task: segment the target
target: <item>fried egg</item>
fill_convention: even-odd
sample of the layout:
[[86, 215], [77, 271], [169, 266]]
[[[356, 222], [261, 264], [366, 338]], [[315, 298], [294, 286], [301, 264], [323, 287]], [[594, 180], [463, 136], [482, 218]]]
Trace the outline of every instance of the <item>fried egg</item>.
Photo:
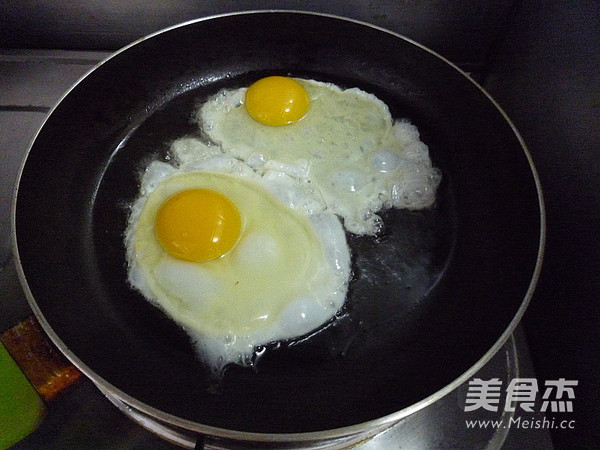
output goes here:
[[200, 356], [216, 375], [229, 363], [251, 365], [258, 346], [306, 335], [331, 319], [344, 303], [350, 276], [350, 255], [342, 225], [312, 188], [279, 171], [264, 170], [259, 176], [248, 164], [192, 139], [177, 141], [172, 150], [178, 165], [155, 161], [147, 167], [142, 178], [139, 198], [133, 203], [125, 238], [128, 263], [129, 283], [186, 330], [194, 342]]
[[[333, 84], [309, 80], [280, 77], [268, 77], [246, 88], [223, 90], [211, 98], [198, 109], [196, 117], [203, 132], [225, 153], [243, 161], [259, 173], [270, 170], [278, 170], [302, 181], [311, 183], [319, 192], [329, 210], [342, 218], [345, 229], [354, 234], [375, 235], [382, 229], [382, 219], [375, 213], [387, 208], [421, 209], [432, 204], [435, 199], [435, 192], [441, 178], [440, 171], [431, 164], [428, 146], [421, 141], [417, 128], [406, 120], [394, 120], [387, 106], [375, 96], [357, 88], [342, 89]], [[261, 119], [257, 111], [267, 111]], [[274, 93], [282, 93], [283, 101]]]
[[373, 95], [356, 88], [342, 89], [330, 83], [276, 76], [260, 79], [247, 88], [223, 90], [209, 99], [194, 113], [203, 138], [187, 137], [178, 138], [171, 146], [172, 164], [156, 161], [147, 166], [141, 181], [140, 194], [132, 208], [125, 237], [130, 284], [184, 328], [195, 343], [199, 355], [218, 376], [228, 364], [252, 365], [260, 345], [307, 336], [332, 319], [344, 304], [351, 274], [350, 254], [345, 233], [376, 235], [384, 226], [377, 212], [389, 208], [419, 209], [432, 205], [441, 174], [431, 163], [428, 146], [421, 141], [417, 128], [406, 120], [394, 120], [386, 104]]

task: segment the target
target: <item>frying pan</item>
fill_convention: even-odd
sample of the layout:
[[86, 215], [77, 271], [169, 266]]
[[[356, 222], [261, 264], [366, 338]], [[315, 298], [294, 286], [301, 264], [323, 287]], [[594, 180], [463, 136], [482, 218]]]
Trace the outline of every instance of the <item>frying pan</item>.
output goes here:
[[[285, 443], [333, 440], [385, 427], [438, 399], [468, 379], [500, 348], [520, 319], [533, 291], [541, 265], [544, 230], [543, 202], [538, 177], [520, 136], [499, 106], [469, 77], [438, 55], [409, 39], [370, 25], [337, 17], [302, 12], [264, 11], [217, 16], [182, 24], [140, 40], [113, 55], [80, 80], [52, 111], [33, 142], [21, 172], [13, 209], [15, 254], [25, 292], [44, 329], [67, 357], [100, 387], [149, 417], [195, 433], [236, 440]], [[338, 316], [310, 338], [270, 345], [254, 368], [231, 367], [216, 385], [182, 330], [127, 285], [123, 237], [129, 206], [137, 194], [139, 173], [150, 160], [167, 158], [169, 145], [176, 137], [199, 134], [191, 118], [195, 106], [221, 89], [240, 87], [270, 73], [310, 78], [369, 91], [387, 103], [394, 117], [407, 118], [417, 126], [442, 177], [435, 205], [422, 211], [392, 210], [384, 213], [385, 229], [379, 238], [348, 236], [353, 258], [353, 277], [345, 307]]]

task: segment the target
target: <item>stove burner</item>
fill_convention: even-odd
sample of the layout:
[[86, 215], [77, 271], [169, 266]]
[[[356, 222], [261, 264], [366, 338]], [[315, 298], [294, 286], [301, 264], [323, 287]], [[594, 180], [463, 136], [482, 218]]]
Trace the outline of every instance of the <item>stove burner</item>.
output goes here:
[[[418, 411], [407, 416], [392, 426], [362, 434], [336, 439], [320, 441], [278, 443], [228, 441], [220, 438], [199, 435], [193, 431], [184, 429], [151, 416], [130, 405], [117, 394], [98, 384], [98, 389], [121, 411], [136, 423], [167, 441], [184, 448], [199, 449], [226, 449], [234, 447], [238, 449], [247, 449], [268, 448], [275, 444], [279, 448], [333, 449], [351, 448], [365, 450], [387, 448], [420, 448], [447, 447], [453, 443], [475, 442], [482, 443], [486, 449], [500, 449], [506, 441], [510, 430], [508, 427], [467, 429], [466, 421], [474, 418], [484, 420], [501, 420], [506, 424], [516, 413], [500, 410], [496, 413], [482, 412], [465, 412], [468, 381], [449, 394]], [[520, 376], [518, 343], [514, 333], [501, 349], [473, 378], [489, 379], [498, 377], [504, 386], [508, 386], [510, 381]]]

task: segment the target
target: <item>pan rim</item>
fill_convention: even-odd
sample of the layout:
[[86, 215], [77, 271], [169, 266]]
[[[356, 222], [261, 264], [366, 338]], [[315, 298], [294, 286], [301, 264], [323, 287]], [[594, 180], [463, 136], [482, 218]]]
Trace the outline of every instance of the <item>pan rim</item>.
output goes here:
[[[13, 257], [18, 277], [28, 302], [41, 326], [61, 352], [82, 372], [101, 389], [108, 392], [132, 407], [150, 416], [167, 423], [200, 434], [228, 439], [261, 442], [304, 442], [337, 439], [372, 431], [386, 429], [406, 417], [436, 402], [456, 389], [480, 370], [504, 345], [520, 322], [531, 300], [541, 272], [546, 238], [546, 213], [541, 183], [531, 155], [522, 137], [508, 115], [486, 90], [461, 69], [443, 56], [423, 45], [403, 35], [370, 23], [338, 15], [310, 11], [277, 9], [264, 9], [232, 12], [208, 16], [191, 20], [162, 29], [141, 38], [118, 50], [93, 67], [69, 88], [50, 111], [32, 139], [19, 168], [11, 206], [11, 244]], [[382, 32], [403, 40], [439, 59], [462, 75], [484, 95], [500, 113], [517, 139], [527, 159], [536, 188], [539, 211], [539, 241], [536, 260], [529, 285], [522, 301], [513, 318], [495, 344], [474, 364], [460, 376], [441, 389], [414, 404], [388, 415], [362, 423], [333, 429], [296, 433], [268, 433], [233, 430], [203, 424], [178, 417], [155, 408], [128, 395], [98, 375], [76, 356], [53, 330], [40, 309], [29, 287], [20, 256], [16, 233], [17, 200], [22, 176], [33, 145], [48, 119], [68, 95], [95, 70], [110, 60], [140, 43], [169, 31], [205, 21], [243, 15], [270, 14], [281, 14], [318, 16], [356, 24]]]

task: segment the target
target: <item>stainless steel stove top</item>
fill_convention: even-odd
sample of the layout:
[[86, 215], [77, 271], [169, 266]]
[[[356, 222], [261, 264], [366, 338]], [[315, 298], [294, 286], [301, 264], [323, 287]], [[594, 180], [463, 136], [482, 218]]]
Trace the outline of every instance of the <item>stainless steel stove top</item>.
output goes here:
[[[103, 52], [1, 50], [0, 55], [0, 195], [0, 332], [9, 328], [32, 313], [20, 288], [10, 252], [10, 205], [19, 168], [31, 141], [53, 106], [76, 81], [110, 53]], [[167, 430], [120, 405], [118, 399], [107, 399], [90, 381], [85, 381], [48, 405], [48, 414], [39, 429], [14, 448], [80, 448], [83, 444], [87, 448], [172, 448], [177, 445], [194, 447], [194, 438]], [[506, 425], [509, 418], [499, 412], [491, 415], [464, 411], [467, 392], [466, 384], [442, 399], [404, 419], [392, 428], [360, 444], [358, 448], [372, 449], [383, 448], [447, 448], [468, 449], [472, 448], [539, 449], [552, 448], [548, 430], [516, 427], [468, 427], [465, 421], [471, 419], [504, 419]], [[523, 331], [519, 327], [502, 349], [476, 376], [483, 379], [500, 378], [506, 384], [513, 378], [534, 378]], [[542, 417], [527, 413], [527, 420], [538, 420]]]

